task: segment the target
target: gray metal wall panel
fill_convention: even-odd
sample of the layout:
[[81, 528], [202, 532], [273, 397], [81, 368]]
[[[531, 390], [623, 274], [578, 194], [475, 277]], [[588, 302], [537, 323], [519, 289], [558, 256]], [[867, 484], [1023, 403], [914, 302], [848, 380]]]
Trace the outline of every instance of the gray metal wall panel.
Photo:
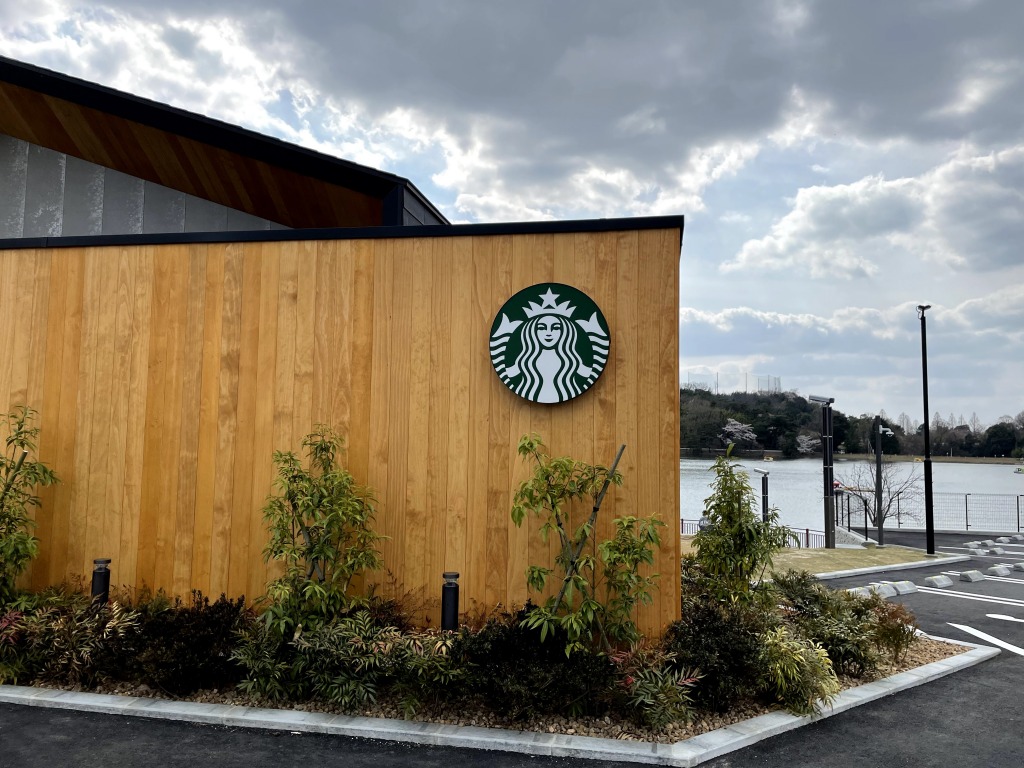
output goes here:
[[269, 229], [270, 222], [260, 218], [244, 212], [228, 208], [227, 231], [241, 231], [262, 230]]
[[67, 155], [65, 168], [62, 236], [85, 236], [102, 234], [102, 219], [105, 169], [98, 165]]
[[144, 193], [143, 233], [180, 233], [185, 231], [185, 193], [150, 182], [145, 182]]
[[30, 145], [28, 153], [28, 171], [26, 179], [25, 206], [23, 237], [51, 237], [60, 236], [62, 227], [65, 168], [65, 155], [37, 145]]
[[407, 225], [410, 216], [414, 224], [434, 225], [443, 222], [425, 206], [412, 194], [407, 189], [404, 194], [403, 203], [404, 210]]
[[19, 238], [23, 236], [28, 147], [28, 143], [0, 133], [0, 238]]
[[185, 195], [185, 232], [206, 232], [227, 231], [227, 207], [192, 195]]
[[105, 169], [103, 204], [102, 235], [125, 234], [141, 234], [143, 230], [144, 186], [143, 180], [109, 169]]
[[414, 226], [422, 224], [408, 209], [403, 209], [403, 226]]

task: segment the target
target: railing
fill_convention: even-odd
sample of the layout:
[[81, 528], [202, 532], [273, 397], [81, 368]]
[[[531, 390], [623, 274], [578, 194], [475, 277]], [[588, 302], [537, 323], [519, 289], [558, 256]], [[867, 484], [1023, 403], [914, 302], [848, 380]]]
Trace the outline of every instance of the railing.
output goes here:
[[[791, 547], [795, 544], [797, 548], [825, 548], [825, 533], [807, 528], [801, 529], [789, 527], [788, 529], [792, 535], [787, 541], [787, 546]], [[699, 529], [699, 521], [680, 520], [680, 535], [695, 535]]]
[[[939, 492], [933, 494], [933, 519], [935, 528], [941, 530], [964, 531], [976, 530], [989, 531], [1023, 531], [1024, 494], [1003, 494]], [[919, 529], [924, 527], [924, 501], [919, 492], [905, 497], [898, 494], [894, 500], [894, 507], [886, 521], [886, 528], [904, 528]], [[837, 498], [837, 524], [854, 529], [865, 526], [862, 504], [855, 504], [851, 510], [849, 495]], [[868, 520], [867, 525], [874, 527]]]

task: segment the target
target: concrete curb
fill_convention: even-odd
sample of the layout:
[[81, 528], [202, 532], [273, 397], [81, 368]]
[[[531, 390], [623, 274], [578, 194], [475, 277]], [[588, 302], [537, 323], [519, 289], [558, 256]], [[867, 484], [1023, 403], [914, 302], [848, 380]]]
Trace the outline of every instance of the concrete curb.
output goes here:
[[[999, 649], [958, 641], [954, 644], [972, 647], [971, 651], [839, 693], [828, 709], [813, 716], [797, 716], [784, 712], [774, 712], [672, 744], [622, 741], [610, 739], [337, 715], [330, 714], [153, 699], [5, 685], [0, 685], [0, 702], [13, 704], [230, 726], [304, 732], [440, 746], [506, 751], [524, 754], [595, 759], [685, 767], [693, 766], [852, 708], [937, 679], [996, 657]], [[953, 643], [945, 638], [932, 639]]]
[[971, 555], [954, 555], [907, 563], [874, 566], [816, 574], [816, 578], [820, 580], [836, 579], [851, 576], [889, 571], [928, 567], [967, 561], [971, 559]]

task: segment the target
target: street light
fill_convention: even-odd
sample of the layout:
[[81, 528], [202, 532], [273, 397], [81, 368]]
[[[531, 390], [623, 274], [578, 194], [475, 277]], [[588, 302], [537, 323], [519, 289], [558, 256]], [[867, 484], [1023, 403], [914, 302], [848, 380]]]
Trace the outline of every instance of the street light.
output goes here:
[[884, 546], [883, 533], [882, 506], [882, 475], [881, 464], [882, 448], [881, 443], [883, 435], [894, 435], [892, 430], [882, 426], [880, 414], [874, 419], [876, 469], [875, 508], [876, 513], [875, 520], [878, 531], [878, 546]]
[[931, 305], [917, 305], [921, 326], [924, 421], [924, 482], [925, 502], [926, 554], [935, 555], [932, 483], [932, 472], [930, 446], [929, 416], [927, 359], [926, 324], [925, 310], [931, 309]]
[[834, 488], [832, 438], [833, 421], [832, 416], [832, 405], [835, 401], [834, 398], [811, 395], [807, 399], [820, 405], [822, 410], [822, 422], [823, 474], [825, 548], [835, 548]]
[[768, 480], [769, 472], [758, 468], [754, 468], [754, 471], [758, 473], [762, 476], [761, 480], [762, 490], [762, 518], [763, 522], [767, 522], [768, 516]]

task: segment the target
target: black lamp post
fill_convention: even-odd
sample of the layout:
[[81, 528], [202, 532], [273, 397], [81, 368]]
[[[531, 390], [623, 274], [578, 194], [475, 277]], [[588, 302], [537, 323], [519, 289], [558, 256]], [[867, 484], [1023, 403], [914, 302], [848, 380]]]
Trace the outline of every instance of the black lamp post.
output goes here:
[[824, 525], [825, 541], [825, 548], [835, 548], [834, 482], [833, 467], [832, 432], [833, 428], [832, 409], [835, 398], [810, 395], [808, 401], [820, 404], [822, 411], [822, 425], [821, 434], [823, 454]]
[[924, 418], [924, 485], [925, 505], [926, 553], [934, 556], [935, 550], [932, 483], [932, 466], [930, 448], [927, 355], [926, 326], [925, 310], [931, 309], [931, 305], [917, 305], [921, 327], [923, 390]]

